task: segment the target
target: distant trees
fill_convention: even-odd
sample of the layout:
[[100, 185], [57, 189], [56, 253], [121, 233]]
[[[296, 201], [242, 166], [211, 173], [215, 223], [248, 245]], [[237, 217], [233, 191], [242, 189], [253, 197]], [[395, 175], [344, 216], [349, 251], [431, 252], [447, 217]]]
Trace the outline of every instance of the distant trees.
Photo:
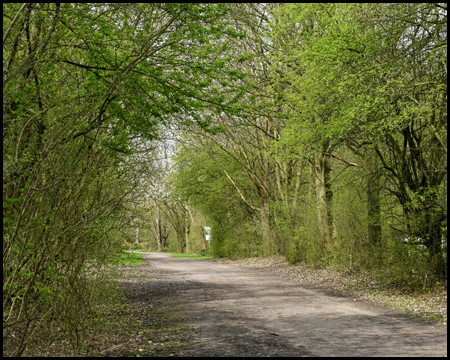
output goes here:
[[214, 240], [211, 251], [217, 256], [224, 257], [224, 256], [233, 257], [258, 255], [262, 249], [262, 236], [260, 220], [256, 215], [259, 211], [252, 205], [258, 202], [258, 194], [246, 175], [236, 163], [231, 162], [227, 155], [214, 142], [192, 138], [188, 145], [179, 147], [179, 151], [175, 159], [175, 171], [172, 176], [172, 184], [178, 196], [203, 214], [208, 222], [203, 225], [212, 226], [212, 236]]
[[[246, 20], [240, 24], [248, 34], [238, 51], [249, 54], [240, 66], [248, 75], [239, 85], [245, 92], [239, 104], [241, 114], [217, 114], [214, 121], [224, 128], [220, 134], [212, 136], [204, 155], [222, 161], [214, 167], [219, 174], [231, 165], [244, 176], [239, 182], [234, 179], [237, 175], [222, 177], [234, 191], [234, 195], [251, 214], [246, 221], [256, 227], [255, 216], [259, 218], [263, 242], [260, 254], [283, 254], [293, 261], [302, 260], [345, 267], [359, 266], [385, 268], [387, 273], [398, 279], [405, 279], [420, 267], [420, 282], [441, 279], [447, 276], [442, 241], [446, 241], [446, 174], [447, 135], [446, 4], [285, 4], [281, 6], [257, 6], [247, 8]], [[427, 249], [421, 257], [403, 262], [404, 243], [399, 239], [412, 236]], [[206, 202], [219, 195], [204, 194], [201, 200]], [[183, 174], [196, 170], [183, 168]], [[195, 175], [188, 185], [193, 186]], [[196, 205], [201, 202], [196, 195]]]
[[[102, 266], [139, 223], [151, 234], [161, 249], [176, 237], [178, 251], [193, 251], [193, 236], [201, 237], [202, 225], [212, 225], [212, 251], [218, 256], [284, 255], [290, 260], [352, 269], [356, 267], [375, 268], [399, 282], [431, 283], [446, 278], [446, 260], [442, 245], [447, 233], [447, 4], [415, 4], [3, 4], [3, 280], [4, 329], [20, 328], [14, 355], [21, 355], [37, 328], [43, 328], [47, 319], [64, 325], [77, 343], [82, 322], [77, 306], [89, 308], [89, 268]], [[186, 144], [178, 146], [166, 197], [153, 190], [159, 170], [156, 157], [163, 126], [176, 125], [178, 138]], [[409, 237], [411, 243], [423, 245], [411, 258], [403, 239]]]

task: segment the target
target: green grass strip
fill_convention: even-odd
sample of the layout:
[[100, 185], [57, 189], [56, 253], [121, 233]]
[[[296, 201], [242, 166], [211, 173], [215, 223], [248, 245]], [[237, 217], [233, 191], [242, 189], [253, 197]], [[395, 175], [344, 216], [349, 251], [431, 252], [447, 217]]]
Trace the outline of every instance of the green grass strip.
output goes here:
[[123, 251], [125, 252], [120, 253], [120, 256], [115, 258], [111, 261], [112, 264], [117, 265], [136, 265], [147, 262], [146, 261], [142, 259], [144, 258], [144, 254], [140, 253], [128, 252]]
[[205, 259], [211, 259], [212, 257], [213, 256], [205, 255], [192, 254], [178, 253], [167, 253], [170, 255], [174, 257], [187, 258]]

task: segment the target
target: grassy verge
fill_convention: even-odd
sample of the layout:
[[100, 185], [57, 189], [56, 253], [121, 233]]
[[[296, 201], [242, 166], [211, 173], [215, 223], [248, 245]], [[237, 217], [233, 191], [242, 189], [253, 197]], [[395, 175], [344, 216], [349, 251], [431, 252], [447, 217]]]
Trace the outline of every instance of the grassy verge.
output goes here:
[[138, 265], [146, 262], [147, 261], [143, 260], [144, 256], [142, 253], [131, 252], [127, 252], [125, 251], [121, 253], [120, 254], [120, 255], [112, 260], [110, 264], [117, 265]]
[[[192, 330], [190, 325], [186, 324], [181, 314], [175, 310], [179, 304], [179, 299], [175, 294], [177, 290], [177, 283], [166, 284], [166, 279], [159, 279], [156, 273], [147, 261], [147, 264], [142, 266], [125, 266], [126, 270], [117, 279], [119, 285], [123, 292], [128, 312], [120, 321], [110, 325], [114, 330], [109, 332], [109, 338], [104, 340], [110, 344], [102, 349], [95, 354], [99, 356], [124, 357], [154, 357], [185, 356], [184, 349], [191, 345]], [[86, 355], [93, 356], [93, 352], [87, 352]]]
[[[150, 252], [141, 248], [136, 248], [132, 246], [131, 249], [132, 252]], [[130, 249], [126, 250], [126, 251], [130, 251], [128, 250]]]
[[204, 259], [211, 259], [212, 257], [213, 256], [205, 255], [192, 254], [178, 253], [170, 253], [168, 254], [174, 257], [187, 258]]
[[[86, 296], [93, 296], [89, 309], [83, 309], [80, 314], [82, 322], [76, 322], [78, 339], [71, 341], [69, 332], [64, 330], [64, 324], [51, 324], [41, 332], [37, 334], [22, 356], [31, 357], [71, 356], [82, 357], [154, 357], [185, 356], [185, 348], [191, 345], [192, 328], [184, 322], [181, 314], [174, 310], [179, 301], [175, 294], [178, 285], [165, 286], [165, 279], [158, 279], [149, 262], [142, 260], [144, 254], [124, 252], [111, 261], [111, 268], [92, 274], [87, 280], [92, 283]], [[17, 336], [17, 332], [4, 331], [3, 355], [9, 354]]]

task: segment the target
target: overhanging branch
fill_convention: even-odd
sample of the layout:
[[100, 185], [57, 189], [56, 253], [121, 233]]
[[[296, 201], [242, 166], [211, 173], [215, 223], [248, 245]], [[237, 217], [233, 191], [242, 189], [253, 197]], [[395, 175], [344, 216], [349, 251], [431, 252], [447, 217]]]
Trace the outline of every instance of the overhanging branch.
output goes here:
[[335, 158], [351, 166], [361, 167], [361, 168], [365, 169], [365, 166], [354, 163], [351, 162], [337, 156], [333, 154], [329, 153], [324, 153], [324, 155], [330, 156]]
[[250, 207], [254, 210], [256, 210], [260, 211], [261, 209], [255, 207], [248, 203], [247, 201], [235, 183], [226, 171], [226, 170], [219, 165], [224, 173], [225, 173], [228, 178], [232, 183], [240, 195], [243, 201]]

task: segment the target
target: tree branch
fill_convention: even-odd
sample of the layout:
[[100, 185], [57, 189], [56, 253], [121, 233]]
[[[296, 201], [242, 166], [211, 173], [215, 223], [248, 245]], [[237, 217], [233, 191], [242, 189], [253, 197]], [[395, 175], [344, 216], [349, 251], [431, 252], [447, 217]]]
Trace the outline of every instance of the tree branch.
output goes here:
[[262, 211], [261, 210], [261, 209], [255, 207], [248, 203], [243, 195], [235, 183], [231, 178], [228, 173], [227, 173], [225, 169], [224, 169], [219, 165], [224, 173], [225, 173], [228, 178], [232, 183], [240, 195], [243, 201], [250, 207], [254, 210]]
[[351, 162], [341, 158], [333, 154], [329, 153], [324, 153], [324, 155], [330, 156], [335, 158], [351, 166], [355, 166], [360, 167], [364, 169], [365, 169], [365, 166], [354, 163]]
[[20, 14], [23, 10], [28, 4], [29, 3], [24, 3], [19, 10], [7, 29], [3, 38], [3, 44], [5, 43], [13, 26], [14, 26]]
[[117, 69], [112, 68], [108, 68], [96, 66], [92, 66], [81, 64], [76, 63], [71, 61], [66, 60], [62, 60], [62, 62], [66, 63], [79, 67], [90, 70], [93, 69], [97, 70], [101, 70], [116, 71]]

